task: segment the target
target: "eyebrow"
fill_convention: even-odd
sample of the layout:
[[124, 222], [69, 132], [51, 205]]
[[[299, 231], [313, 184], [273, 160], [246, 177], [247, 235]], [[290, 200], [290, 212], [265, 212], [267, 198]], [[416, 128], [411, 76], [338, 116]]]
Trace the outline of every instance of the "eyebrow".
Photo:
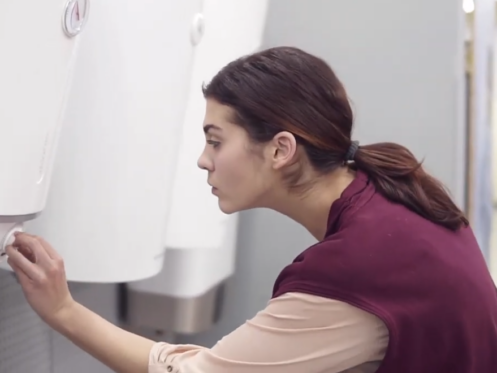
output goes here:
[[213, 124], [206, 124], [203, 128], [205, 134], [206, 134], [211, 130], [219, 130], [220, 132], [221, 128]]

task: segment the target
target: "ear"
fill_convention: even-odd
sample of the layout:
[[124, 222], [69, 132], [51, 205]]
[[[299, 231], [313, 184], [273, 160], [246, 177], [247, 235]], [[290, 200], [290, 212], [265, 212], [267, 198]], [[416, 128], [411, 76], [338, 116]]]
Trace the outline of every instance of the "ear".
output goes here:
[[271, 157], [274, 169], [279, 169], [291, 163], [297, 151], [297, 143], [295, 137], [291, 132], [283, 131], [274, 136], [271, 142], [270, 146], [271, 150]]

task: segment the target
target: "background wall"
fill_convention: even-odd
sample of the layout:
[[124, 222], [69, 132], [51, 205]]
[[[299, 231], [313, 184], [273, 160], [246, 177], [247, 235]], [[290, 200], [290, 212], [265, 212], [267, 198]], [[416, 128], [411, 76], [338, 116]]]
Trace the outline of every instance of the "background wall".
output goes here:
[[490, 247], [491, 254], [490, 257], [490, 263], [492, 272], [494, 276], [494, 279], [497, 283], [497, 93], [496, 89], [497, 87], [497, 54], [497, 27], [494, 26], [494, 33], [493, 37], [494, 47], [493, 70], [494, 74], [493, 79], [493, 89], [494, 93], [492, 103], [492, 126], [491, 130], [492, 136], [492, 151], [491, 168], [493, 172], [492, 183], [493, 196], [492, 211], [493, 218], [492, 221]]
[[473, 155], [472, 174], [473, 186], [472, 197], [474, 205], [474, 210], [472, 223], [475, 233], [487, 259], [490, 257], [490, 237], [492, 226], [493, 209], [492, 204], [492, 179], [491, 175], [492, 143], [491, 113], [492, 105], [490, 93], [493, 83], [493, 78], [492, 74], [494, 53], [494, 38], [495, 0], [475, 0], [476, 8], [474, 14], [474, 77], [473, 90], [475, 100], [473, 104]]
[[[357, 123], [355, 138], [364, 143], [379, 141], [395, 141], [410, 147], [418, 157], [426, 157], [426, 166], [449, 186], [460, 203], [464, 197], [464, 138], [462, 81], [463, 63], [463, 42], [461, 2], [454, 0], [378, 0], [374, 1], [358, 0], [337, 1], [321, 0], [272, 0], [270, 3], [264, 47], [286, 44], [301, 47], [326, 59], [334, 68], [347, 87], [356, 109]], [[236, 275], [229, 281], [223, 318], [219, 324], [208, 332], [194, 337], [180, 337], [177, 342], [189, 342], [210, 346], [264, 307], [271, 294], [272, 285], [279, 271], [313, 241], [308, 233], [288, 219], [265, 209], [242, 213]], [[106, 373], [111, 372], [43, 326], [25, 303], [19, 287], [9, 274], [0, 272], [0, 373]], [[116, 321], [115, 285], [81, 285], [74, 289], [75, 298], [112, 321]]]

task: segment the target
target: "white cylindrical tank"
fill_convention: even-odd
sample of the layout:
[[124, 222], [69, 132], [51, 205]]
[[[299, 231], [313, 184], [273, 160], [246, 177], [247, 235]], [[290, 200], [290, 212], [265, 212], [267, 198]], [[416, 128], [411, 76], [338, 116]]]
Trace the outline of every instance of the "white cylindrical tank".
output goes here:
[[[10, 233], [17, 230], [21, 230], [24, 222], [33, 218], [44, 209], [51, 178], [53, 160], [57, 146], [59, 132], [65, 105], [66, 92], [69, 87], [76, 53], [78, 39], [77, 35], [83, 28], [89, 13], [89, 2], [84, 0], [33, 0], [23, 1], [8, 0], [0, 2], [0, 126], [3, 143], [0, 149], [0, 261], [5, 258], [4, 245], [12, 240]], [[0, 268], [11, 269], [5, 263]]]
[[42, 215], [29, 225], [29, 230], [46, 238], [63, 255], [68, 280], [82, 282], [125, 282], [151, 277], [159, 272], [163, 265], [164, 243], [164, 229], [169, 205], [173, 171], [175, 167], [181, 126], [186, 106], [193, 48], [190, 39], [190, 20], [199, 9], [198, 0], [167, 1], [161, 0], [105, 0], [92, 3], [92, 16], [82, 37], [75, 75], [55, 166], [52, 186], [46, 208]]
[[[128, 284], [131, 323], [159, 327], [161, 325], [149, 325], [157, 318], [152, 314], [142, 317], [142, 313], [148, 311], [138, 306], [149, 301], [159, 305], [157, 296], [172, 297], [182, 299], [194, 299], [206, 294], [233, 274], [236, 243], [238, 214], [226, 215], [220, 211], [216, 197], [211, 194], [211, 188], [207, 185], [207, 173], [197, 167], [197, 160], [205, 145], [205, 138], [202, 128], [205, 111], [205, 101], [201, 89], [202, 84], [208, 82], [220, 69], [233, 60], [243, 55], [255, 52], [260, 47], [266, 15], [267, 0], [204, 0], [202, 15], [205, 21], [205, 33], [201, 42], [195, 49], [195, 53], [188, 105], [182, 132], [181, 144], [172, 193], [172, 204], [166, 229], [166, 254], [164, 271], [153, 278]], [[193, 321], [180, 321], [183, 325], [176, 329], [181, 332], [194, 332]], [[172, 303], [167, 301], [163, 303], [165, 309]], [[210, 303], [214, 298], [209, 295]], [[188, 314], [196, 313], [190, 310]]]

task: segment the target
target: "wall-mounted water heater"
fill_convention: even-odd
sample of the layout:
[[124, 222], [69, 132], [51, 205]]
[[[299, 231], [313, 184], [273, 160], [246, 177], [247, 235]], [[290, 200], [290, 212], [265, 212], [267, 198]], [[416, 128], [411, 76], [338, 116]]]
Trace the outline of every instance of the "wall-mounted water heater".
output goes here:
[[83, 29], [89, 15], [89, 2], [82, 0], [30, 0], [26, 1], [4, 1], [0, 3], [0, 125], [3, 143], [0, 149], [0, 230], [0, 268], [10, 268], [5, 262], [5, 245], [13, 240], [12, 233], [22, 230], [25, 222], [34, 218], [45, 208], [46, 198], [50, 185], [54, 155], [57, 147], [59, 132], [76, 56], [79, 34]]
[[206, 143], [202, 127], [205, 110], [205, 102], [201, 89], [203, 83], [207, 83], [218, 71], [232, 60], [255, 51], [260, 47], [266, 15], [267, 0], [204, 0], [202, 13], [193, 18], [193, 24], [203, 19], [204, 35], [195, 50], [188, 102], [183, 128], [172, 193], [172, 203], [166, 227], [165, 243], [166, 251], [164, 268], [159, 275], [149, 279], [128, 284], [127, 299], [127, 322], [135, 328], [149, 328], [182, 333], [194, 333], [207, 329], [217, 318], [223, 282], [233, 274], [236, 248], [238, 214], [227, 216], [220, 211], [216, 197], [211, 194], [206, 172], [197, 168], [197, 160]]
[[199, 10], [197, 0], [168, 1], [158, 0], [108, 0], [92, 2], [92, 16], [81, 39], [73, 84], [69, 96], [47, 207], [41, 216], [30, 223], [27, 229], [46, 238], [64, 257], [68, 281], [109, 283], [132, 281], [151, 277], [160, 271], [164, 262], [164, 232], [170, 204], [170, 197], [188, 91], [193, 50], [190, 38], [191, 19]]

